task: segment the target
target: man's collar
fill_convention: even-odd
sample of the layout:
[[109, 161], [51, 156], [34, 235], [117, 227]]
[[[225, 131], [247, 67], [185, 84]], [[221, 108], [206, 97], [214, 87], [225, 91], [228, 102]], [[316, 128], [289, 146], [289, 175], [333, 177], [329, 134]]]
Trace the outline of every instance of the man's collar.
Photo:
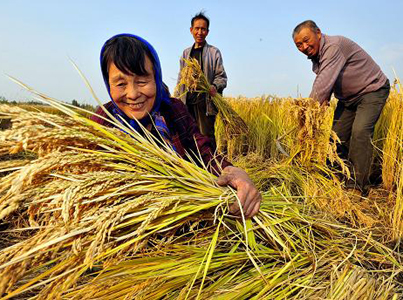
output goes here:
[[208, 45], [207, 41], [205, 41], [203, 45], [203, 46], [196, 48], [195, 48], [196, 44], [196, 43], [193, 44], [192, 49], [197, 49], [203, 48], [207, 45]]
[[321, 34], [320, 47], [319, 45], [318, 56], [317, 54], [318, 59], [319, 59], [322, 53], [322, 50], [324, 46], [325, 40], [325, 34]]

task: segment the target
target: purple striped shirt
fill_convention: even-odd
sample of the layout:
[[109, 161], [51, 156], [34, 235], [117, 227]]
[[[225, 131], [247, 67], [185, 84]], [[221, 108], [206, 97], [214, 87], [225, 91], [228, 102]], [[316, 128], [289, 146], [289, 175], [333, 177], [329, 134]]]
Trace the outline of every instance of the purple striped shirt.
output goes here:
[[313, 64], [312, 70], [317, 75], [311, 92], [310, 97], [316, 99], [321, 102], [329, 100], [333, 92], [335, 97], [342, 101], [349, 102], [353, 101], [358, 97], [364, 94], [375, 91], [382, 87], [386, 83], [387, 78], [380, 68], [370, 56], [358, 45], [349, 39], [342, 36], [330, 36], [322, 34], [318, 56], [311, 59]]

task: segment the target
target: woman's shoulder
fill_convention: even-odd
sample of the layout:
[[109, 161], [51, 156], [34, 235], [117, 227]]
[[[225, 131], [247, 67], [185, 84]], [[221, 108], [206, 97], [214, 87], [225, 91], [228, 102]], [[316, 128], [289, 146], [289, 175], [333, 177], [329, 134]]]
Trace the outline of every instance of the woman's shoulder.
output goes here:
[[[111, 124], [107, 121], [104, 119], [110, 119], [108, 115], [101, 106], [98, 106], [96, 109], [95, 114], [91, 116], [91, 118], [90, 119], [102, 125], [107, 126], [111, 126]], [[109, 102], [103, 105], [103, 106], [108, 112], [112, 112], [113, 105], [112, 101], [109, 101]]]
[[185, 104], [181, 100], [174, 98], [169, 98], [169, 101], [166, 101], [161, 107], [160, 111], [162, 116], [164, 116], [168, 126], [175, 132], [186, 132], [189, 126], [191, 126], [192, 119], [190, 114]]
[[175, 105], [181, 106], [185, 106], [185, 104], [179, 99], [172, 97], [170, 97], [169, 100], [170, 105], [174, 105], [177, 106]]
[[169, 99], [165, 104], [163, 107], [161, 107], [164, 112], [168, 113], [173, 116], [180, 115], [185, 115], [189, 114], [186, 106], [181, 100], [174, 98], [169, 98]]

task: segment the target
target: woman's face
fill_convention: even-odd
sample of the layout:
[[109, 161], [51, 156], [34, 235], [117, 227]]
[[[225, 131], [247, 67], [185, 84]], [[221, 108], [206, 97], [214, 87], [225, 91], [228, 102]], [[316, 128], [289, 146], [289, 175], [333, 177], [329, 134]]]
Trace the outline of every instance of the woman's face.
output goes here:
[[151, 61], [146, 55], [145, 60], [145, 69], [148, 75], [141, 76], [134, 74], [127, 75], [118, 69], [114, 63], [110, 63], [108, 72], [109, 76], [110, 94], [113, 100], [122, 111], [130, 118], [139, 120], [147, 116], [151, 111], [154, 105], [156, 96], [156, 85], [154, 75], [153, 66]]

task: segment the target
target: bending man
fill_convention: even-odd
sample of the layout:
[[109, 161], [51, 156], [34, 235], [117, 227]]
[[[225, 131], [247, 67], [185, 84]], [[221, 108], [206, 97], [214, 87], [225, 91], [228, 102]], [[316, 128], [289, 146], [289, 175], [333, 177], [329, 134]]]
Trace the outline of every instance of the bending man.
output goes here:
[[335, 112], [333, 128], [341, 140], [341, 145], [339, 149], [339, 155], [343, 158], [350, 160], [353, 166], [356, 180], [355, 185], [365, 196], [368, 191], [369, 177], [373, 148], [371, 141], [373, 136], [374, 128], [384, 106], [390, 90], [389, 81], [378, 65], [359, 45], [344, 36], [330, 36], [323, 34], [313, 21], [309, 20], [301, 23], [293, 30], [293, 39], [298, 50], [305, 54], [313, 62], [313, 71], [316, 76], [310, 96], [325, 105], [333, 94], [339, 100]]

